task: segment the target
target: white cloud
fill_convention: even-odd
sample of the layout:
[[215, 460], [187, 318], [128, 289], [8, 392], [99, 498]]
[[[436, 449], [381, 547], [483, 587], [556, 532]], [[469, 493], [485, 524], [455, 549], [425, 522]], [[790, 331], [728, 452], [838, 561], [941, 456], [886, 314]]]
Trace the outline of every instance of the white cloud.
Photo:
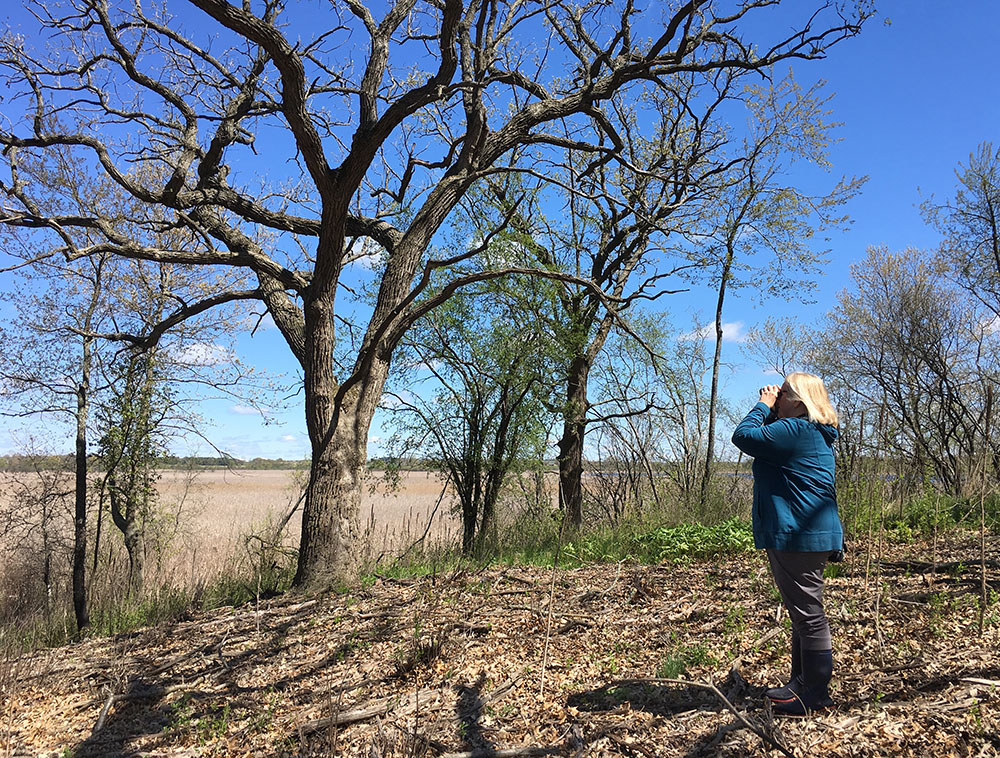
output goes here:
[[296, 435], [292, 435], [288, 434], [290, 435], [285, 435], [280, 438], [284, 442], [295, 442], [297, 439]]
[[[745, 338], [745, 330], [743, 321], [737, 321], [733, 322], [724, 322], [722, 325], [723, 336], [722, 338], [724, 342], [742, 342]], [[714, 341], [715, 337], [715, 324], [711, 323], [689, 332], [680, 335], [678, 339], [682, 341], [690, 341], [698, 339], [705, 339], [709, 341]]]
[[384, 261], [381, 249], [373, 241], [358, 237], [348, 251], [348, 258], [351, 265], [357, 265], [364, 269], [372, 271], [379, 271], [383, 266]]
[[235, 405], [230, 408], [230, 411], [239, 415], [263, 415], [260, 410], [244, 405]]
[[178, 362], [193, 366], [213, 366], [231, 361], [234, 357], [233, 351], [220, 345], [212, 343], [192, 343], [175, 352], [174, 357]]

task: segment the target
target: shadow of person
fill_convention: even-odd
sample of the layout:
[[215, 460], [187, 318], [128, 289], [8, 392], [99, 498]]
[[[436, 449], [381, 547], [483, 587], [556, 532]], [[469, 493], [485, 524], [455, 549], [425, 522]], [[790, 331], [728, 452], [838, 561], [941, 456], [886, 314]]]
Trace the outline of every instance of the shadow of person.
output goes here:
[[[311, 606], [304, 605], [264, 628], [257, 643], [234, 655], [223, 657], [222, 646], [230, 632], [226, 630], [201, 637], [193, 634], [185, 653], [165, 662], [150, 656], [138, 657], [128, 663], [126, 682], [105, 705], [92, 733], [72, 750], [75, 757], [130, 758], [136, 755], [135, 742], [138, 738], [152, 739], [155, 747], [162, 747], [174, 738], [173, 731], [182, 732], [203, 721], [219, 717], [221, 697], [231, 706], [253, 707], [253, 700], [244, 703], [239, 698], [264, 689], [285, 687], [308, 673], [250, 687], [239, 686], [234, 673], [254, 666], [277, 655], [286, 645], [288, 632], [311, 615]], [[172, 636], [179, 634], [177, 624], [152, 629], [144, 633], [133, 632], [116, 637], [118, 645], [141, 648], [149, 634]], [[218, 685], [209, 691], [187, 683], [209, 680]]]
[[127, 742], [138, 736], [160, 733], [169, 723], [168, 709], [162, 702], [167, 692], [166, 688], [138, 677], [131, 680], [122, 693], [117, 694], [111, 708], [112, 712], [109, 718], [102, 720], [92, 734], [73, 750], [73, 755], [79, 757], [124, 758], [135, 755], [135, 751], [127, 746]]

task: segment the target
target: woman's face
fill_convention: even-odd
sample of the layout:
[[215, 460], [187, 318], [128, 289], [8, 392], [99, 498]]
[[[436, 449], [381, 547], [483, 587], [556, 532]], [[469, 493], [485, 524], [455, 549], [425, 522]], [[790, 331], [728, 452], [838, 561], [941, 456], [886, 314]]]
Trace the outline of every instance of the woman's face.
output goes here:
[[779, 418], [797, 417], [803, 415], [805, 411], [805, 405], [799, 400], [795, 400], [789, 395], [790, 390], [789, 386], [786, 382], [782, 384], [775, 403], [775, 409]]

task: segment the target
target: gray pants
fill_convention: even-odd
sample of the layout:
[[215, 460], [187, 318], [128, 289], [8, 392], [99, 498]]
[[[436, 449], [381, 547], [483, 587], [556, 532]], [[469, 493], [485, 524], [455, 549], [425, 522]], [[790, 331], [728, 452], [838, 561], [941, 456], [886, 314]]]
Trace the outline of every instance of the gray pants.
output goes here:
[[767, 554], [774, 579], [785, 607], [789, 613], [794, 635], [799, 638], [802, 650], [825, 651], [832, 648], [830, 628], [822, 605], [823, 574], [830, 551], [816, 552], [791, 552], [768, 549]]

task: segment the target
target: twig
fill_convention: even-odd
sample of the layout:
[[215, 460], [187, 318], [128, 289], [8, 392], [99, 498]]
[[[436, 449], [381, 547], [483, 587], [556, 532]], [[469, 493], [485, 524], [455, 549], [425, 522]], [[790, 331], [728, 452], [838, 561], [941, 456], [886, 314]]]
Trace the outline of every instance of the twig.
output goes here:
[[730, 662], [730, 671], [737, 670], [747, 652], [751, 652], [758, 649], [775, 637], [783, 633], [782, 627], [775, 627], [760, 637], [750, 645], [750, 647]]
[[[447, 493], [450, 481], [446, 479], [444, 483], [440, 494], [428, 518], [426, 526], [422, 535], [393, 560], [393, 566], [397, 565], [418, 545], [424, 542], [428, 535], [438, 510], [444, 498]], [[387, 552], [385, 550], [374, 563], [378, 564]]]
[[274, 530], [272, 539], [275, 546], [280, 542], [282, 533], [285, 527], [295, 513], [305, 500], [308, 490], [305, 486], [298, 498], [291, 508], [283, 517]]
[[539, 696], [543, 698], [546, 671], [551, 634], [554, 600], [555, 581], [559, 555], [561, 550], [562, 542], [566, 519], [565, 514], [559, 527], [556, 550], [555, 550], [551, 575], [550, 589], [548, 605], [548, 614], [543, 651], [543, 658], [540, 675], [540, 681]]
[[604, 590], [600, 594], [601, 598], [605, 598], [610, 592], [618, 583], [620, 579], [621, 575], [622, 565], [624, 561], [618, 561], [617, 565], [615, 578], [611, 584]]
[[714, 684], [707, 682], [660, 678], [629, 680], [657, 684], [674, 684], [708, 690], [714, 694], [723, 704], [745, 727], [749, 729], [774, 749], [778, 750], [791, 758], [795, 758], [795, 754], [781, 744], [759, 727], [750, 722], [728, 699]]

